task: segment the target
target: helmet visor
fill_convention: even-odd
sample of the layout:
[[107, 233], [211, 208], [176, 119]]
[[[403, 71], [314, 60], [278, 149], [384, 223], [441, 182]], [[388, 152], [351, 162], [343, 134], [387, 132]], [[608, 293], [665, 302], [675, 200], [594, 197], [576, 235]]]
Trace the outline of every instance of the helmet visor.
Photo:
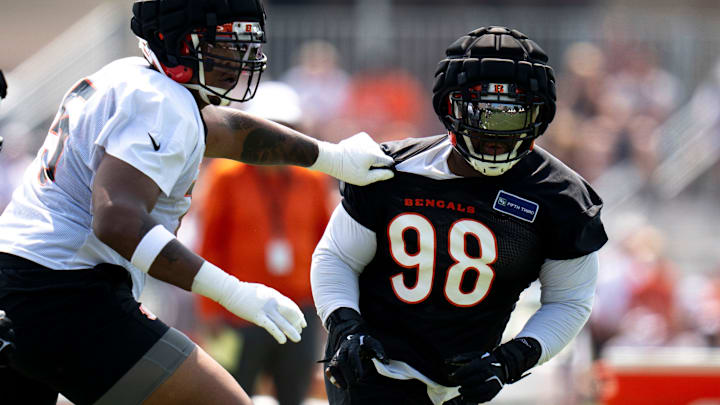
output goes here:
[[513, 132], [525, 130], [529, 130], [538, 117], [540, 109], [540, 105], [534, 104], [529, 106], [524, 104], [489, 102], [476, 102], [472, 101], [468, 102], [460, 100], [453, 100], [453, 111], [456, 118], [460, 119], [463, 124], [470, 129], [475, 129], [481, 131], [487, 130], [504, 132], [505, 131]]
[[525, 104], [500, 101], [489, 101], [474, 99], [467, 100], [460, 97], [451, 97], [453, 116], [459, 121], [459, 133], [462, 147], [470, 157], [485, 162], [505, 162], [515, 160], [523, 155], [519, 152], [529, 149], [531, 143], [530, 139], [535, 138], [536, 130], [536, 121], [540, 113], [540, 103]]

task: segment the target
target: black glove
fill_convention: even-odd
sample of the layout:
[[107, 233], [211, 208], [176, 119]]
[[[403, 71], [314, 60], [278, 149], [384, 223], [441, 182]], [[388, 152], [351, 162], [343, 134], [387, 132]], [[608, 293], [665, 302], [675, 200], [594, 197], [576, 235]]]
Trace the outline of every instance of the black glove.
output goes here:
[[328, 343], [334, 349], [334, 354], [330, 359], [320, 360], [327, 363], [325, 374], [329, 381], [339, 388], [346, 389], [364, 378], [373, 368], [371, 359], [376, 358], [387, 365], [388, 361], [382, 345], [377, 339], [369, 335], [367, 327], [361, 316], [354, 310], [347, 308], [339, 308], [330, 315], [327, 322], [327, 327], [329, 332]]
[[540, 344], [534, 338], [517, 338], [497, 347], [491, 352], [461, 354], [445, 362], [450, 366], [456, 368], [449, 376], [450, 381], [461, 386], [459, 390], [462, 400], [471, 403], [481, 403], [488, 402], [498, 394], [505, 384], [513, 383], [525, 377], [524, 373], [537, 364], [541, 354]]
[[11, 321], [6, 315], [4, 311], [0, 310], [0, 367], [6, 365], [11, 354], [14, 350], [14, 340], [15, 336]]

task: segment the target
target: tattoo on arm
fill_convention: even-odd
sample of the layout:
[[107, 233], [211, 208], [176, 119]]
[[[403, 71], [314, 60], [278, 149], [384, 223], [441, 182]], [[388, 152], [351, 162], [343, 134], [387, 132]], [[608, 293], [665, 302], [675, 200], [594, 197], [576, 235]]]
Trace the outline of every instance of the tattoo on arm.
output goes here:
[[192, 252], [180, 242], [176, 239], [171, 241], [163, 248], [149, 272], [150, 275], [158, 279], [175, 285], [189, 291], [191, 290], [194, 278], [203, 261], [203, 259]]
[[160, 255], [166, 260], [168, 264], [172, 264], [182, 259], [183, 252], [187, 249], [180, 243], [173, 240], [161, 251]]
[[203, 112], [209, 127], [205, 155], [209, 157], [220, 157], [257, 165], [292, 165], [308, 167], [315, 163], [319, 154], [318, 141], [302, 133], [280, 124], [236, 110], [228, 108], [209, 108]]
[[317, 158], [318, 150], [317, 146], [308, 138], [300, 136], [290, 131], [274, 131], [271, 129], [261, 128], [257, 128], [250, 131], [244, 142], [241, 157], [242, 162], [254, 164], [289, 164], [308, 167], [313, 164]]

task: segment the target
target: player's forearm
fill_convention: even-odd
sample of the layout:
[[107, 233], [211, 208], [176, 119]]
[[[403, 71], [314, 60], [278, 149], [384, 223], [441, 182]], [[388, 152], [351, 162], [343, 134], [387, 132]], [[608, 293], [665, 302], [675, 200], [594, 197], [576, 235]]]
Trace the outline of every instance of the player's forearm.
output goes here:
[[209, 106], [203, 110], [203, 116], [208, 127], [205, 157], [213, 157], [226, 158], [251, 164], [264, 165], [294, 165], [307, 167], [315, 163], [318, 157], [319, 150], [317, 141], [301, 133], [274, 122], [250, 115], [235, 109]]
[[589, 317], [590, 311], [585, 309], [585, 303], [564, 302], [566, 303], [552, 303], [544, 304], [528, 321], [518, 335], [518, 337], [530, 337], [536, 339], [542, 348], [542, 354], [537, 364], [542, 364], [555, 356], [575, 338], [587, 321]]
[[193, 252], [176, 239], [173, 239], [163, 248], [150, 268], [148, 273], [155, 278], [175, 285], [188, 291], [192, 291], [193, 282], [198, 271], [205, 261], [199, 256]]
[[[138, 260], [138, 248], [147, 234], [159, 224], [146, 213], [116, 205], [96, 210], [94, 217], [93, 229], [96, 236], [103, 242], [131, 262]], [[156, 256], [146, 260], [148, 269], [142, 269], [155, 278], [177, 286], [190, 291], [195, 276], [204, 260], [181, 243], [177, 239], [173, 238], [164, 245]]]
[[[296, 343], [301, 340], [300, 332], [307, 324], [302, 313], [295, 303], [275, 290], [261, 284], [243, 282], [203, 259], [186, 248], [170, 231], [158, 224], [143, 235], [129, 258], [130, 262], [138, 269], [156, 278], [209, 298], [217, 302], [232, 313], [255, 324], [264, 328], [281, 344], [289, 338]], [[123, 250], [126, 246], [118, 242], [117, 236], [121, 236], [123, 231], [113, 234], [98, 233], [102, 240]], [[125, 230], [125, 235], [133, 240], [131, 227], [121, 226], [114, 229]], [[127, 258], [127, 250], [123, 253]]]
[[541, 268], [540, 279], [542, 287], [541, 306], [538, 310], [528, 321], [518, 336], [535, 338], [542, 345], [542, 355], [539, 361], [539, 365], [553, 357], [572, 341], [586, 323], [591, 313], [599, 265], [597, 251], [579, 258], [564, 260], [547, 260]]
[[344, 307], [353, 309], [359, 313], [359, 285], [358, 274], [336, 256], [321, 245], [319, 245], [312, 257], [310, 277], [313, 298], [319, 316], [324, 323], [331, 313], [337, 309]]
[[[100, 222], [94, 231], [100, 240], [112, 247], [125, 257], [138, 269], [158, 279], [212, 299], [237, 316], [264, 328], [282, 345], [288, 338], [295, 342], [300, 341], [302, 328], [307, 325], [302, 313], [295, 303], [275, 290], [261, 284], [242, 282], [192, 252], [175, 238], [173, 234], [161, 225], [157, 224], [138, 238], [137, 233], [143, 233], [139, 230], [152, 224], [151, 220], [147, 221], [143, 214], [138, 212], [127, 221], [113, 216], [117, 213], [123, 211], [110, 206], [96, 211]], [[125, 222], [125, 225], [108, 225], [105, 221], [113, 218], [115, 224]], [[136, 245], [130, 254], [131, 245]], [[125, 237], [128, 241], [122, 242]]]

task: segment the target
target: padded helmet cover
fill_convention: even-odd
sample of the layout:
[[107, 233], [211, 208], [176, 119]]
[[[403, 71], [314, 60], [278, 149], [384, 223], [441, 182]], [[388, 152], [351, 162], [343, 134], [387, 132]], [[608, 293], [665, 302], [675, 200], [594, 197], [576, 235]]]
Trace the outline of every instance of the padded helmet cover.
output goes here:
[[147, 41], [150, 48], [162, 64], [171, 67], [181, 64], [181, 49], [183, 41], [192, 30], [206, 28], [209, 35], [214, 35], [217, 26], [238, 21], [253, 22], [259, 22], [265, 31], [265, 13], [261, 0], [145, 0], [135, 2], [132, 7], [133, 15], [131, 22], [131, 29], [135, 35]]
[[514, 83], [520, 88], [545, 101], [538, 118], [540, 134], [544, 132], [554, 117], [556, 108], [556, 99], [555, 76], [552, 68], [547, 63], [548, 57], [538, 44], [519, 31], [503, 27], [491, 26], [477, 29], [458, 39], [446, 49], [446, 58], [440, 61], [436, 70], [433, 91], [433, 105], [436, 113], [449, 131], [453, 131], [452, 122], [449, 118], [448, 98], [450, 93], [463, 90], [477, 85], [481, 82], [491, 81], [499, 83]]

